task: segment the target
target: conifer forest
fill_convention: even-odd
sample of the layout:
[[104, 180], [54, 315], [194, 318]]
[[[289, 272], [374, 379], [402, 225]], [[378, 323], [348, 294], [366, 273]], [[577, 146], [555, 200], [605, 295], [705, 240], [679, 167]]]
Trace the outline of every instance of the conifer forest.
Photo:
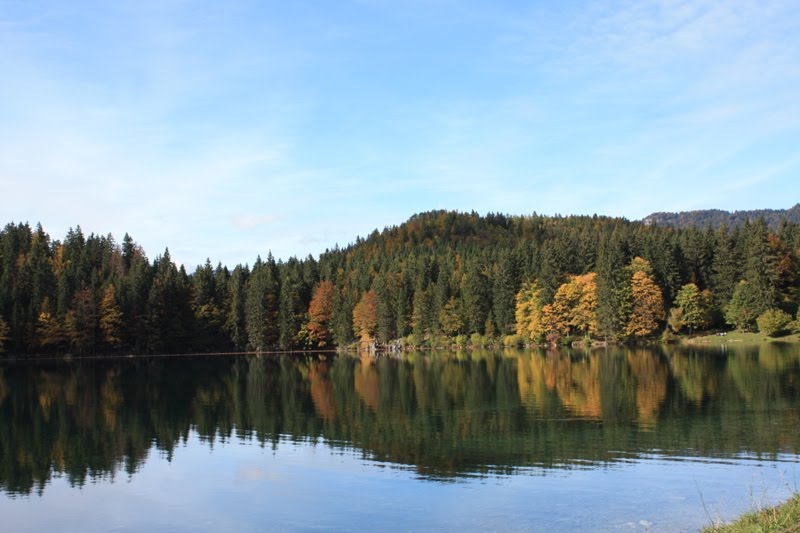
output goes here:
[[397, 347], [560, 344], [573, 341], [630, 342], [673, 335], [736, 329], [777, 335], [797, 329], [800, 298], [800, 224], [786, 220], [776, 223], [758, 217], [739, 224], [676, 227], [597, 216], [515, 216], [437, 211], [415, 215], [406, 222], [313, 257], [276, 260], [269, 252], [249, 265], [215, 265], [209, 260], [191, 272], [173, 262], [167, 249], [151, 259], [127, 233], [119, 244], [112, 235], [85, 235], [78, 226], [57, 241], [40, 226], [10, 222], [0, 233], [0, 353], [78, 355], [231, 352], [339, 348], [348, 346]]

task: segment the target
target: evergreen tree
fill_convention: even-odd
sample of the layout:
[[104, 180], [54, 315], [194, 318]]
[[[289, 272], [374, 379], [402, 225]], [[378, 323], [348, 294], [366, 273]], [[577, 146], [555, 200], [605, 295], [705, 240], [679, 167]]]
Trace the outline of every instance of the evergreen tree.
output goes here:
[[745, 265], [745, 278], [750, 284], [755, 311], [759, 314], [778, 305], [778, 293], [777, 286], [778, 282], [777, 259], [769, 242], [769, 234], [766, 224], [763, 219], [758, 219], [754, 223], [746, 225], [744, 231], [746, 236]]
[[757, 311], [758, 307], [752, 285], [742, 279], [737, 285], [729, 302], [726, 306], [724, 312], [725, 322], [743, 331], [748, 331], [754, 324], [759, 314]]
[[462, 307], [467, 318], [467, 327], [470, 332], [484, 333], [487, 320], [490, 310], [490, 287], [488, 278], [483, 271], [480, 264], [476, 262], [468, 266], [461, 285]]
[[249, 270], [245, 267], [238, 265], [233, 270], [228, 286], [229, 288], [229, 295], [225, 330], [235, 349], [240, 350], [246, 349], [248, 345], [248, 340], [246, 322], [246, 305]]
[[613, 339], [623, 333], [627, 319], [629, 307], [629, 285], [625, 270], [626, 252], [624, 243], [616, 229], [609, 237], [601, 240], [598, 247], [597, 260], [597, 322], [598, 332], [606, 339]]
[[519, 287], [520, 271], [516, 256], [511, 252], [504, 252], [497, 263], [494, 273], [492, 287], [493, 309], [498, 331], [502, 334], [511, 334], [514, 330], [514, 299]]
[[244, 315], [249, 349], [260, 352], [277, 345], [278, 338], [277, 317], [277, 280], [273, 278], [273, 271], [268, 262], [264, 263], [258, 256], [247, 282]]
[[740, 260], [736, 251], [736, 235], [730, 235], [726, 227], [722, 226], [715, 232], [714, 239], [715, 239], [711, 278], [711, 289], [714, 293], [716, 302], [719, 307], [725, 306], [732, 296], [737, 283], [742, 278], [739, 266]]

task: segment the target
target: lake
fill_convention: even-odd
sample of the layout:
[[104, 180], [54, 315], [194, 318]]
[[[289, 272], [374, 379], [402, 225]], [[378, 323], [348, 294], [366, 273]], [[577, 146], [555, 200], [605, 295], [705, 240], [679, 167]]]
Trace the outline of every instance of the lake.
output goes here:
[[760, 346], [686, 347], [535, 352], [511, 351], [440, 352], [374, 357], [315, 355], [157, 357], [5, 362], [0, 365], [0, 513], [3, 531], [254, 531], [317, 530], [690, 531], [787, 498], [800, 484], [800, 347], [774, 343]]

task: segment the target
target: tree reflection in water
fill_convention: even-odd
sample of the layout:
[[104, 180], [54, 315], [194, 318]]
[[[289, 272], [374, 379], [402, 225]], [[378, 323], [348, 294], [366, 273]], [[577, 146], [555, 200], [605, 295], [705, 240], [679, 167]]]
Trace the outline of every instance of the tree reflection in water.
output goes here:
[[253, 439], [264, 445], [276, 445], [282, 440], [322, 440], [332, 446], [360, 449], [374, 459], [412, 466], [420, 475], [440, 478], [478, 474], [503, 474], [523, 467], [584, 468], [652, 452], [682, 456], [725, 457], [745, 453], [773, 455], [800, 451], [800, 351], [797, 346], [767, 345], [718, 351], [682, 348], [642, 348], [605, 351], [495, 351], [419, 353], [399, 357], [297, 356], [154, 358], [3, 364], [0, 374], [0, 489], [12, 495], [43, 491], [53, 476], [64, 476], [72, 486], [81, 486], [89, 480], [135, 474], [153, 447], [169, 459], [193, 432], [210, 445], [218, 440]]

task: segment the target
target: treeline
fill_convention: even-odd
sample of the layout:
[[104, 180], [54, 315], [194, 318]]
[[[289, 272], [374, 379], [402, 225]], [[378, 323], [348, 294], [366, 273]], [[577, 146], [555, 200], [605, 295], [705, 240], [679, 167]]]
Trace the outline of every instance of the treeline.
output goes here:
[[773, 229], [778, 229], [783, 221], [795, 223], [800, 223], [800, 203], [796, 205], [786, 210], [774, 209], [744, 210], [731, 212], [717, 209], [687, 211], [678, 213], [664, 212], [654, 213], [644, 218], [642, 222], [648, 225], [658, 225], [685, 228], [686, 227], [697, 227], [704, 228], [708, 226], [715, 228], [726, 226], [730, 227], [741, 226], [748, 222], [752, 222], [762, 217], [769, 227]]
[[761, 219], [731, 228], [664, 228], [615, 218], [580, 216], [565, 217], [485, 215], [439, 211], [416, 215], [402, 225], [385, 229], [342, 249], [328, 250], [317, 258], [277, 260], [271, 256], [232, 269], [207, 262], [191, 273], [173, 263], [168, 250], [151, 261], [127, 233], [120, 245], [112, 236], [84, 235], [78, 226], [61, 241], [52, 239], [41, 227], [10, 223], [0, 233], [0, 348], [11, 353], [174, 353], [332, 347], [360, 341], [386, 343], [401, 338], [406, 345], [478, 344], [562, 341], [577, 335], [608, 339], [629, 339], [660, 334], [669, 322], [670, 330], [690, 332], [729, 325], [747, 330], [762, 322], [773, 332], [792, 328], [800, 299], [800, 225], [784, 222], [774, 231]]

